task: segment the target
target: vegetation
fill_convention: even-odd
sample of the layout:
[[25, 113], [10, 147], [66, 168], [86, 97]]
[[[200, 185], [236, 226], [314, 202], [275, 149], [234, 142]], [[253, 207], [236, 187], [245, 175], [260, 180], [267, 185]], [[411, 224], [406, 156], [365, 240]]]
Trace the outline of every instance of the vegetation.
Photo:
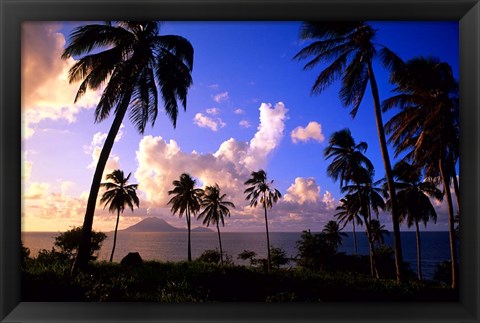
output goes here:
[[329, 270], [314, 270], [302, 267], [283, 269], [273, 269], [269, 272], [255, 267], [224, 265], [215, 264], [203, 261], [181, 262], [167, 262], [147, 261], [136, 267], [124, 266], [118, 263], [100, 262], [93, 262], [88, 270], [73, 277], [69, 274], [71, 263], [62, 259], [53, 260], [30, 259], [28, 267], [22, 271], [22, 301], [79, 301], [102, 302], [125, 301], [172, 302], [262, 301], [275, 302], [293, 301], [297, 302], [354, 301], [453, 301], [458, 299], [457, 291], [434, 282], [422, 283], [413, 281], [398, 285], [395, 281], [395, 272], [392, 258], [390, 258], [393, 279], [374, 279], [358, 271], [346, 271], [339, 267], [354, 266], [361, 269], [363, 263], [368, 269], [368, 258], [351, 260], [338, 256], [334, 261], [338, 266]]
[[396, 157], [402, 153], [406, 153], [405, 160], [413, 162], [414, 166], [422, 169], [425, 173], [425, 177], [435, 179], [443, 184], [443, 191], [447, 202], [450, 237], [451, 268], [452, 276], [451, 284], [454, 289], [458, 280], [456, 268], [457, 264], [455, 230], [454, 226], [455, 216], [450, 188], [453, 180], [458, 202], [458, 187], [456, 180], [455, 164], [457, 163], [459, 154], [459, 110], [458, 85], [453, 76], [451, 67], [435, 58], [418, 57], [407, 61], [405, 70], [392, 73], [391, 79], [397, 86], [395, 90], [397, 94], [383, 102], [383, 110], [387, 110], [393, 107], [399, 107], [400, 111], [385, 124], [387, 132], [391, 134], [390, 141], [394, 144]]
[[106, 190], [103, 194], [100, 202], [106, 206], [109, 206], [109, 211], [113, 213], [117, 211], [117, 216], [114, 234], [113, 246], [110, 258], [110, 262], [112, 262], [116, 245], [118, 225], [119, 223], [120, 215], [124, 210], [127, 205], [133, 212], [134, 206], [139, 207], [139, 199], [136, 194], [137, 184], [133, 184], [127, 185], [129, 179], [131, 175], [130, 172], [126, 178], [122, 170], [115, 170], [106, 176], [106, 180], [111, 180], [111, 182], [101, 183], [100, 186]]
[[259, 170], [259, 171], [251, 173], [251, 177], [243, 184], [249, 186], [244, 192], [246, 195], [246, 199], [250, 201], [250, 206], [255, 207], [260, 203], [264, 209], [265, 223], [266, 227], [267, 243], [267, 269], [270, 270], [271, 266], [271, 255], [269, 234], [268, 225], [267, 208], [272, 208], [273, 204], [277, 202], [281, 198], [281, 194], [278, 190], [273, 187], [273, 180], [267, 183], [267, 173], [263, 170]]
[[220, 253], [220, 260], [223, 267], [224, 262], [223, 257], [223, 252], [219, 225], [221, 222], [224, 227], [224, 220], [225, 216], [230, 216], [230, 211], [229, 207], [235, 208], [235, 205], [231, 202], [225, 200], [226, 194], [221, 195], [219, 186], [216, 183], [215, 186], [208, 186], [206, 187], [202, 196], [201, 206], [205, 209], [198, 215], [198, 219], [203, 219], [203, 224], [207, 224], [207, 228], [211, 223], [216, 225], [218, 234]]
[[195, 188], [196, 181], [187, 173], [180, 174], [180, 179], [172, 182], [174, 189], [168, 192], [169, 195], [174, 195], [168, 202], [174, 215], [178, 212], [180, 218], [184, 213], [187, 221], [188, 239], [188, 261], [192, 261], [191, 250], [191, 215], [194, 215], [200, 211], [202, 197], [204, 193], [203, 189]]
[[366, 23], [361, 21], [351, 22], [304, 22], [300, 34], [301, 39], [312, 41], [294, 57], [298, 60], [312, 58], [303, 68], [310, 69], [321, 63], [332, 61], [320, 74], [311, 89], [311, 94], [319, 94], [329, 86], [336, 79], [341, 79], [340, 100], [344, 106], [351, 106], [351, 116], [355, 118], [369, 83], [372, 92], [374, 112], [389, 194], [392, 200], [391, 207], [394, 236], [394, 244], [397, 281], [402, 282], [401, 262], [403, 262], [399, 224], [399, 216], [391, 166], [386, 140], [378, 88], [372, 65], [375, 58], [379, 57], [384, 66], [393, 72], [400, 73], [404, 70], [404, 63], [399, 57], [386, 47], [375, 42], [376, 30]]
[[[57, 249], [56, 251], [66, 256], [66, 258], [71, 260], [75, 259], [76, 255], [78, 251], [78, 247], [81, 240], [82, 231], [82, 227], [73, 227], [73, 228], [56, 236], [55, 239], [54, 245]], [[107, 237], [105, 233], [101, 232], [92, 231], [92, 235], [90, 252], [89, 259], [94, 260], [98, 257], [96, 256], [100, 250], [103, 242]]]
[[83, 270], [87, 267], [95, 208], [100, 185], [105, 167], [116, 137], [126, 113], [130, 108], [130, 119], [136, 127], [139, 133], [143, 134], [148, 122], [154, 125], [158, 112], [158, 90], [164, 103], [164, 110], [175, 128], [178, 112], [178, 100], [186, 110], [187, 91], [192, 83], [191, 73], [193, 66], [193, 48], [189, 41], [182, 37], [173, 35], [159, 35], [159, 24], [155, 22], [118, 21], [114, 23], [110, 22], [80, 26], [73, 31], [62, 55], [63, 59], [79, 57], [77, 61], [69, 71], [69, 82], [82, 81], [75, 99], [75, 103], [88, 89], [97, 90], [107, 82], [95, 111], [95, 122], [100, 122], [106, 119], [113, 109], [115, 116], [98, 160], [89, 194], [78, 253], [72, 271]]

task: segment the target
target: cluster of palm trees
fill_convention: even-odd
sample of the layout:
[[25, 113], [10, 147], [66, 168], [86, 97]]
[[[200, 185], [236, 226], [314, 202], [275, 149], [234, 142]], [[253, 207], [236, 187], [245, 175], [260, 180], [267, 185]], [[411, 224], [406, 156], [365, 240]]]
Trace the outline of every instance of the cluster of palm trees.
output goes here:
[[[195, 187], [197, 181], [190, 175], [183, 172], [178, 180], [173, 181], [174, 188], [167, 193], [174, 196], [168, 202], [171, 207], [173, 215], [178, 214], [181, 218], [185, 214], [187, 223], [188, 239], [188, 261], [192, 261], [191, 250], [191, 217], [197, 215], [198, 220], [203, 220], [203, 224], [208, 227], [211, 224], [216, 226], [218, 235], [221, 265], [223, 266], [223, 253], [220, 230], [220, 223], [225, 226], [225, 218], [230, 216], [230, 208], [235, 208], [234, 203], [225, 200], [226, 194], [221, 194], [221, 190], [218, 184], [211, 186], [208, 185], [203, 189]], [[267, 269], [270, 270], [271, 266], [270, 246], [268, 226], [267, 209], [272, 207], [275, 202], [281, 197], [281, 193], [273, 187], [273, 181], [267, 182], [267, 173], [263, 170], [251, 172], [251, 176], [244, 184], [249, 186], [245, 191], [246, 199], [250, 201], [250, 206], [255, 207], [260, 203], [264, 209], [268, 250]]]
[[[327, 62], [327, 67], [322, 70], [311, 89], [311, 94], [319, 94], [337, 79], [341, 79], [340, 97], [342, 104], [351, 108], [351, 117], [356, 116], [368, 85], [372, 93], [374, 113], [385, 172], [382, 187], [377, 187], [381, 182], [373, 182], [373, 166], [363, 155], [367, 148], [366, 142], [356, 145], [348, 130], [341, 131], [332, 135], [330, 145], [325, 151], [325, 157], [334, 159], [327, 172], [335, 180], [340, 179], [340, 186], [347, 194], [341, 201], [337, 215], [341, 221], [352, 221], [353, 229], [365, 222], [370, 243], [372, 275], [375, 269], [371, 227], [371, 210], [378, 214], [379, 209], [390, 209], [393, 228], [396, 274], [398, 283], [403, 280], [401, 266], [403, 260], [400, 236], [400, 222], [405, 221], [409, 226], [437, 218], [428, 197], [438, 198], [446, 197], [448, 210], [452, 279], [452, 287], [456, 288], [457, 276], [457, 261], [454, 223], [455, 215], [450, 187], [453, 183], [458, 206], [458, 184], [456, 171], [459, 155], [459, 110], [458, 85], [448, 64], [431, 57], [417, 57], [405, 62], [389, 49], [375, 41], [376, 30], [367, 23], [360, 21], [348, 22], [304, 22], [299, 37], [311, 42], [293, 58], [300, 60], [309, 59], [303, 68], [307, 70]], [[390, 82], [395, 85], [395, 95], [381, 102], [372, 63], [377, 58], [390, 73]], [[388, 141], [395, 147], [395, 157], [402, 155], [402, 163], [392, 168], [387, 146], [386, 132], [391, 136]], [[384, 125], [382, 113], [394, 107], [401, 110]], [[417, 228], [417, 247], [420, 252], [420, 242]], [[442, 184], [443, 193], [436, 187]], [[421, 279], [421, 270], [419, 261], [419, 276]]]

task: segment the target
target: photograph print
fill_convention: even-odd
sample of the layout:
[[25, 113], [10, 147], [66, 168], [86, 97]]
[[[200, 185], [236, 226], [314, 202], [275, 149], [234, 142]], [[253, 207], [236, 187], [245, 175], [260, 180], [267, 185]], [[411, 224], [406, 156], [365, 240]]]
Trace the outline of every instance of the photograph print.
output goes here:
[[459, 274], [460, 182], [459, 171], [459, 22], [451, 21], [24, 21], [21, 27], [22, 205], [21, 301], [26, 302], [215, 302], [458, 301]]

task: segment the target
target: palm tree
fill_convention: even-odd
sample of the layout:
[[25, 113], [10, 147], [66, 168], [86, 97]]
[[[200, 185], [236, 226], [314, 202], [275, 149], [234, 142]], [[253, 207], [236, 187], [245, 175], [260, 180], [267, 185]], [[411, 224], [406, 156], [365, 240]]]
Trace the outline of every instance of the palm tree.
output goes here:
[[225, 201], [226, 194], [221, 195], [220, 189], [217, 183], [215, 186], [207, 186], [204, 191], [202, 198], [201, 205], [204, 209], [197, 217], [198, 220], [203, 218], [203, 223], [208, 227], [211, 223], [216, 225], [217, 229], [219, 242], [221, 261], [223, 267], [223, 252], [219, 225], [220, 221], [224, 227], [224, 216], [230, 216], [230, 211], [229, 207], [235, 208], [235, 205], [229, 201]]
[[380, 181], [372, 183], [371, 178], [370, 180], [354, 185], [347, 185], [342, 188], [342, 192], [347, 192], [352, 198], [352, 211], [359, 213], [363, 216], [366, 227], [366, 231], [369, 243], [369, 248], [371, 271], [372, 276], [379, 278], [379, 276], [375, 260], [374, 235], [372, 229], [372, 219], [371, 212], [373, 209], [378, 221], [379, 210], [385, 210], [385, 202], [383, 197], [387, 192], [383, 189], [378, 187]]
[[320, 73], [311, 89], [311, 94], [319, 94], [337, 79], [341, 78], [340, 98], [344, 106], [351, 106], [351, 116], [355, 117], [363, 98], [368, 84], [372, 92], [374, 112], [389, 192], [392, 199], [392, 218], [394, 234], [394, 245], [397, 282], [402, 281], [401, 265], [403, 260], [400, 237], [398, 211], [396, 200], [391, 167], [383, 125], [382, 114], [377, 84], [372, 65], [374, 58], [380, 56], [382, 64], [390, 70], [402, 70], [404, 64], [402, 60], [386, 47], [375, 42], [376, 30], [366, 23], [361, 21], [352, 22], [306, 22], [302, 25], [300, 36], [303, 40], [313, 40], [313, 42], [301, 50], [294, 58], [300, 60], [313, 57], [304, 67], [306, 71], [325, 61], [334, 61]]
[[80, 57], [69, 71], [69, 83], [82, 81], [75, 99], [75, 103], [88, 89], [97, 90], [106, 84], [95, 112], [95, 122], [100, 122], [106, 119], [114, 109], [114, 119], [99, 157], [91, 185], [83, 226], [82, 237], [72, 272], [86, 268], [90, 249], [90, 240], [96, 202], [103, 173], [116, 136], [128, 109], [130, 108], [130, 118], [140, 134], [144, 132], [147, 122], [154, 125], [158, 112], [158, 89], [164, 104], [164, 110], [175, 128], [178, 112], [178, 99], [186, 110], [187, 92], [192, 83], [191, 73], [193, 65], [193, 47], [185, 38], [173, 35], [159, 35], [159, 24], [155, 22], [145, 22], [120, 21], [115, 23], [94, 24], [77, 27], [71, 34], [69, 41], [61, 58]]
[[342, 233], [340, 228], [338, 222], [333, 220], [331, 220], [326, 223], [322, 232], [325, 236], [327, 241], [332, 245], [335, 251], [337, 251], [339, 245], [342, 245], [342, 237], [346, 237], [348, 235], [344, 233]]
[[324, 153], [325, 159], [333, 158], [333, 160], [327, 168], [327, 174], [335, 181], [340, 180], [340, 188], [352, 182], [356, 184], [364, 180], [365, 172], [361, 169], [365, 169], [368, 174], [373, 173], [374, 168], [372, 163], [364, 154], [368, 147], [367, 143], [363, 141], [357, 144], [351, 134], [350, 129], [344, 129], [334, 132], [329, 139], [329, 145], [325, 148]]
[[357, 253], [356, 226], [355, 222], [359, 225], [363, 225], [363, 221], [359, 215], [359, 209], [355, 207], [352, 195], [346, 195], [344, 198], [340, 199], [339, 204], [336, 208], [339, 212], [333, 215], [338, 218], [338, 222], [341, 224], [343, 223], [341, 230], [346, 226], [348, 222], [352, 222], [352, 227], [354, 247], [354, 254], [356, 257]]
[[273, 187], [273, 180], [267, 183], [267, 173], [263, 170], [256, 171], [258, 172], [253, 171], [250, 178], [246, 181], [245, 181], [244, 185], [250, 185], [244, 192], [246, 195], [246, 200], [250, 200], [250, 207], [256, 207], [260, 203], [264, 209], [265, 222], [266, 226], [267, 246], [267, 270], [270, 271], [271, 267], [271, 262], [270, 245], [267, 212], [267, 208], [272, 208], [273, 204], [277, 202], [281, 198], [281, 194], [278, 190]]
[[136, 194], [137, 184], [127, 184], [131, 174], [130, 172], [126, 178], [123, 171], [118, 169], [107, 175], [105, 178], [111, 182], [101, 183], [101, 187], [106, 189], [101, 198], [100, 202], [106, 206], [109, 206], [109, 212], [113, 213], [117, 211], [117, 217], [114, 235], [114, 238], [112, 250], [110, 258], [110, 262], [112, 262], [116, 245], [118, 224], [120, 215], [124, 210], [127, 205], [133, 212], [134, 206], [135, 204], [139, 208], [139, 200]]
[[[409, 228], [415, 225], [417, 246], [417, 267], [418, 279], [422, 281], [421, 258], [421, 245], [419, 229], [419, 222], [424, 222], [425, 228], [430, 220], [436, 222], [437, 218], [437, 214], [434, 207], [431, 202], [431, 198], [442, 201], [443, 195], [434, 182], [427, 179], [422, 180], [420, 170], [412, 165], [404, 161], [400, 161], [394, 167], [394, 175], [396, 179], [397, 195], [400, 208], [400, 222], [405, 222]], [[387, 200], [387, 205], [390, 203]]]
[[391, 79], [397, 86], [394, 91], [398, 94], [383, 102], [383, 109], [387, 110], [393, 107], [398, 107], [402, 110], [386, 123], [386, 131], [391, 134], [389, 141], [393, 143], [396, 155], [406, 152], [405, 160], [413, 162], [415, 166], [424, 169], [426, 178], [439, 178], [442, 184], [448, 207], [450, 247], [452, 270], [452, 288], [456, 288], [457, 276], [457, 262], [455, 232], [454, 226], [455, 216], [450, 188], [451, 178], [456, 178], [455, 169], [455, 163], [458, 158], [459, 137], [458, 108], [459, 110], [458, 85], [448, 64], [440, 62], [437, 58], [429, 57], [418, 57], [408, 61], [406, 71], [392, 74]]
[[195, 215], [200, 209], [201, 198], [203, 194], [203, 190], [195, 187], [196, 181], [187, 173], [180, 174], [180, 179], [172, 182], [174, 189], [168, 192], [169, 195], [174, 195], [167, 204], [172, 205], [171, 210], [174, 216], [178, 212], [180, 217], [185, 214], [188, 232], [188, 261], [192, 261], [191, 250], [191, 214]]
[[372, 238], [373, 243], [376, 243], [378, 247], [379, 247], [385, 244], [385, 242], [384, 235], [389, 236], [389, 231], [385, 229], [385, 225], [381, 224], [379, 220], [375, 219], [371, 219], [370, 227]]

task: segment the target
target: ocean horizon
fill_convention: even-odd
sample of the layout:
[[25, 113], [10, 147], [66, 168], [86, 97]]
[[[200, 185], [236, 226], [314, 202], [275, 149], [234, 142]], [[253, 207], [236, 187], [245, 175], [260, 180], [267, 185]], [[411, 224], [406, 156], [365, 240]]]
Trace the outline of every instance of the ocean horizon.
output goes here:
[[[187, 232], [126, 232], [118, 231], [117, 242], [113, 261], [120, 262], [122, 258], [130, 252], [138, 252], [144, 260], [171, 261], [180, 261], [187, 260]], [[448, 231], [426, 231], [420, 232], [422, 255], [422, 271], [425, 279], [432, 279], [437, 265], [442, 262], [450, 259]], [[248, 263], [237, 258], [238, 254], [245, 250], [251, 250], [257, 252], [257, 258], [266, 258], [266, 232], [221, 232], [222, 246], [225, 254], [231, 256], [234, 263], [242, 265]], [[41, 249], [51, 250], [54, 245], [54, 239], [60, 232], [22, 232], [22, 241], [24, 246], [30, 249], [30, 256], [35, 257]], [[206, 249], [218, 249], [218, 237], [217, 232], [192, 232], [191, 236], [192, 254], [193, 259], [198, 258]], [[300, 240], [301, 232], [270, 232], [270, 244], [275, 247], [284, 249], [288, 257], [293, 257], [297, 256], [296, 242]], [[404, 261], [410, 263], [410, 269], [416, 272], [417, 264], [416, 239], [414, 231], [401, 231], [401, 238]], [[98, 255], [98, 261], [109, 260], [113, 241], [113, 232], [106, 232], [107, 236]], [[358, 255], [369, 255], [368, 241], [364, 232], [356, 232]], [[353, 232], [344, 232], [348, 235], [344, 238], [338, 251], [353, 255]], [[393, 247], [393, 233], [385, 237], [385, 244]], [[291, 261], [290, 266], [296, 265]]]

